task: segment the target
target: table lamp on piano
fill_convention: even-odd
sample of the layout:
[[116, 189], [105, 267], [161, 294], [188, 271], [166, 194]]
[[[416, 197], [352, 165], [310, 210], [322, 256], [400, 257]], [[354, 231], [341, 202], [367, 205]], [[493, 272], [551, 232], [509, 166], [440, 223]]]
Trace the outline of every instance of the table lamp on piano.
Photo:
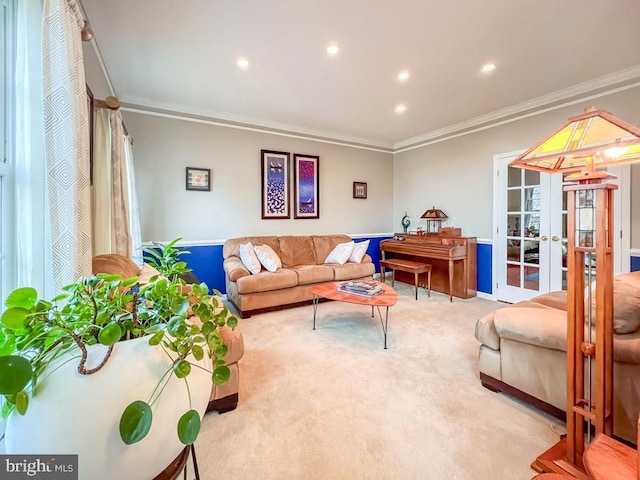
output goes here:
[[425, 233], [428, 235], [433, 235], [437, 234], [441, 226], [442, 222], [446, 220], [449, 217], [441, 210], [434, 207], [432, 209], [428, 209], [421, 217], [426, 219], [427, 224]]

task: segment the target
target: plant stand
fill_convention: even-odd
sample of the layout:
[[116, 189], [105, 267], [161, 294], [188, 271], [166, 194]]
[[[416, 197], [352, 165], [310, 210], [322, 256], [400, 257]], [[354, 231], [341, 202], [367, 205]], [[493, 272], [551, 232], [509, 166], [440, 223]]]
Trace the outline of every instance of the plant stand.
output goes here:
[[195, 480], [200, 480], [194, 444], [190, 446], [186, 446], [173, 462], [152, 480], [176, 480], [182, 471], [183, 475], [183, 479], [187, 480], [187, 463], [190, 452], [191, 454], [193, 467], [195, 476]]

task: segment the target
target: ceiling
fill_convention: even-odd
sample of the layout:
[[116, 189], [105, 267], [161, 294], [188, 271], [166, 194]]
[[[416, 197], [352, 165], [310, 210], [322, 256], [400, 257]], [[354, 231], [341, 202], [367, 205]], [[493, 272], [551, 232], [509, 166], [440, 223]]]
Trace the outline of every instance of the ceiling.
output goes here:
[[[565, 98], [617, 86], [627, 86], [640, 83], [640, 0], [397, 0], [266, 0], [82, 0], [82, 5], [96, 35], [94, 40], [116, 94], [124, 106], [166, 110], [269, 128], [278, 129], [396, 149], [431, 136], [559, 102]], [[340, 46], [340, 52], [331, 58], [325, 48], [333, 41]], [[498, 67], [490, 74], [481, 73], [482, 65], [492, 61]], [[250, 67], [244, 70], [235, 65], [238, 56], [250, 60]], [[396, 76], [402, 70], [410, 71], [410, 79], [401, 83]], [[395, 113], [395, 106], [403, 102], [408, 108], [403, 114]]]

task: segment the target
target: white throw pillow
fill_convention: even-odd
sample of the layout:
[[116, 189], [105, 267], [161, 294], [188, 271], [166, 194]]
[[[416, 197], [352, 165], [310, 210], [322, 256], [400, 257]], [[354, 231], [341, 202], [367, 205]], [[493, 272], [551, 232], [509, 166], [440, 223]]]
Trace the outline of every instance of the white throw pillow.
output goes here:
[[337, 264], [342, 265], [346, 263], [351, 255], [353, 251], [354, 247], [354, 240], [349, 242], [341, 243], [336, 246], [329, 254], [325, 260], [324, 264]]
[[270, 246], [266, 245], [262, 245], [260, 246], [255, 246], [254, 249], [256, 255], [261, 264], [270, 272], [276, 272], [278, 268], [282, 268], [282, 264], [280, 258]]
[[366, 253], [369, 246], [370, 239], [365, 241], [359, 242], [354, 244], [353, 250], [348, 261], [355, 263], [361, 263], [363, 258]]
[[254, 250], [254, 247], [250, 241], [245, 244], [241, 244], [239, 248], [239, 255], [241, 260], [244, 265], [249, 271], [253, 275], [260, 273], [262, 267], [260, 262]]

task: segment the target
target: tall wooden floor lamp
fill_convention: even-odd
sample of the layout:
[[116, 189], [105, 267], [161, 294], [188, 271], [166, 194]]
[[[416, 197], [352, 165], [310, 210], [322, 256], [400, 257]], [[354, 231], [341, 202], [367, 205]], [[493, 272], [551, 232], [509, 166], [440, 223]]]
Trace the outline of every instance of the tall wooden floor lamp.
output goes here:
[[586, 444], [591, 441], [591, 431], [613, 435], [613, 221], [614, 210], [613, 193], [617, 185], [603, 181], [617, 178], [611, 174], [595, 169], [640, 161], [640, 129], [621, 120], [605, 111], [589, 107], [584, 113], [571, 118], [555, 131], [511, 162], [510, 166], [550, 173], [561, 172], [572, 172], [564, 178], [567, 197], [568, 280], [567, 285], [567, 435], [533, 462], [532, 467], [539, 472], [562, 473], [580, 477], [585, 472], [582, 459]]

